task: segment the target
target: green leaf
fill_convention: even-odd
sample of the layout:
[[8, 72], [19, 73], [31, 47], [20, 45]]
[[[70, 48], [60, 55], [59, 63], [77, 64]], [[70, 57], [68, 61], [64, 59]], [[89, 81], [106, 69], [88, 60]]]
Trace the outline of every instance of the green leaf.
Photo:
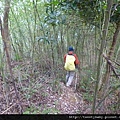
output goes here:
[[24, 114], [30, 114], [30, 112], [29, 111], [25, 111], [25, 112], [22, 113]]

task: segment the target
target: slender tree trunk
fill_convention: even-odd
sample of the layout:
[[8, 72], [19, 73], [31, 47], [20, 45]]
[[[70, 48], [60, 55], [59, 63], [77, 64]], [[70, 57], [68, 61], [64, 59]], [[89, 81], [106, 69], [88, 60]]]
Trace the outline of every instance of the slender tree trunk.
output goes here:
[[113, 54], [114, 54], [114, 50], [117, 42], [117, 38], [120, 30], [120, 22], [115, 25], [117, 26], [113, 37], [113, 39], [112, 44], [109, 51], [108, 57], [110, 60]]
[[8, 19], [9, 18], [8, 15], [9, 17], [10, 3], [12, 1], [8, 0], [5, 0], [5, 4], [4, 15], [3, 20], [3, 24], [2, 26], [2, 21], [0, 17], [0, 20], [1, 34], [4, 45], [4, 49], [6, 54], [6, 59], [8, 67], [10, 74], [11, 80], [6, 82], [8, 82], [8, 85], [10, 81], [11, 83], [12, 81], [15, 92], [16, 96], [16, 97], [19, 103], [18, 103], [20, 106], [22, 112], [22, 107], [21, 106], [19, 97], [16, 86], [14, 80], [12, 68], [11, 63], [11, 47], [9, 35]]
[[105, 44], [107, 34], [108, 30], [110, 16], [112, 4], [113, 4], [113, 0], [107, 0], [107, 8], [105, 12], [104, 20], [102, 34], [102, 38], [100, 50], [98, 61], [97, 74], [97, 78], [96, 82], [95, 91], [93, 104], [93, 108], [92, 111], [94, 115], [95, 112], [96, 101], [97, 99], [98, 87], [100, 79], [100, 72], [102, 60], [102, 56]]
[[[6, 57], [6, 61], [5, 59], [6, 63], [6, 70], [10, 69], [9, 70], [11, 76], [12, 72], [11, 67], [11, 57], [10, 53], [11, 55], [11, 50], [9, 38], [8, 22], [8, 17], [10, 6], [10, 1], [5, 1], [4, 15], [3, 20], [3, 24], [2, 21], [1, 17], [0, 19], [0, 24], [1, 30], [1, 34], [4, 45], [4, 49]], [[8, 83], [9, 84], [8, 82], [10, 82], [5, 80], [5, 81], [6, 87], [5, 85], [6, 97], [7, 107], [9, 107], [10, 98], [9, 94], [10, 90]]]

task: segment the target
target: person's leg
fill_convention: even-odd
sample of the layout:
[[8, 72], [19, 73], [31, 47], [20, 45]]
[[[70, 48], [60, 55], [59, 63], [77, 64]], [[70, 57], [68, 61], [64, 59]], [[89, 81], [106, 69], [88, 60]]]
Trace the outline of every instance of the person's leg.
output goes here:
[[68, 80], [66, 84], [66, 86], [70, 86], [73, 80], [75, 73], [75, 71], [69, 71], [69, 76]]
[[70, 75], [70, 72], [68, 71], [67, 70], [66, 79], [66, 81], [67, 83]]

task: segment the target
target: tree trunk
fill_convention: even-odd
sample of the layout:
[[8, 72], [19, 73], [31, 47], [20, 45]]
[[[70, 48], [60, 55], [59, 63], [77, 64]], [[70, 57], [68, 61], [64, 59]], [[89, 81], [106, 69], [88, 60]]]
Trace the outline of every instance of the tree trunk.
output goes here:
[[96, 102], [97, 97], [98, 87], [100, 79], [100, 73], [102, 60], [102, 56], [105, 44], [107, 34], [108, 30], [109, 23], [110, 17], [111, 9], [113, 2], [113, 0], [107, 0], [107, 8], [105, 12], [104, 20], [102, 34], [102, 38], [100, 50], [98, 61], [97, 74], [97, 78], [96, 82], [95, 91], [93, 104], [93, 108], [92, 111], [94, 115]]
[[8, 20], [9, 16], [10, 4], [11, 1], [9, 0], [5, 0], [5, 5], [4, 12], [3, 23], [2, 25], [2, 21], [0, 17], [0, 22], [1, 34], [4, 45], [4, 49], [6, 54], [6, 58], [8, 69], [10, 73], [10, 77], [11, 77], [9, 82], [8, 80], [6, 84], [10, 84], [8, 83], [11, 82], [13, 83], [14, 91], [15, 89], [16, 99], [17, 99], [19, 103], [18, 103], [20, 106], [22, 112], [22, 107], [21, 106], [19, 97], [16, 86], [14, 80], [12, 69], [11, 62], [11, 47], [10, 40], [9, 35], [10, 37], [9, 33]]
[[[6, 71], [7, 69], [6, 73], [9, 69], [10, 74], [12, 74], [11, 67], [11, 63], [10, 59], [11, 61], [10, 54], [11, 49], [10, 44], [9, 37], [8, 22], [8, 17], [10, 6], [10, 1], [5, 1], [4, 15], [3, 19], [3, 23], [2, 24], [2, 20], [0, 17], [0, 22], [1, 34], [4, 45], [4, 49], [6, 56], [5, 64], [6, 63], [7, 63], [6, 66]], [[7, 107], [9, 107], [9, 104], [11, 100], [9, 94], [10, 94], [9, 81], [6, 81], [5, 79], [5, 89], [6, 97]]]
[[110, 58], [110, 60], [113, 54], [114, 54], [114, 50], [117, 42], [117, 38], [120, 30], [120, 22], [115, 25], [117, 26], [113, 37], [113, 39], [112, 44], [109, 51], [108, 58]]

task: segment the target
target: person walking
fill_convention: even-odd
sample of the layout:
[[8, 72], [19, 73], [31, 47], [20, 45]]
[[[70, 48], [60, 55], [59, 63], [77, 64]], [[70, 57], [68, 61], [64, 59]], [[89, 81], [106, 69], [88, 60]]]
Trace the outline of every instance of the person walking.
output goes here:
[[78, 64], [79, 66], [80, 62], [77, 55], [74, 53], [74, 49], [71, 45], [68, 49], [68, 53], [64, 55], [64, 63], [65, 63], [64, 67], [67, 72], [66, 77], [66, 86], [70, 86], [72, 84], [75, 73], [75, 70], [78, 69]]

